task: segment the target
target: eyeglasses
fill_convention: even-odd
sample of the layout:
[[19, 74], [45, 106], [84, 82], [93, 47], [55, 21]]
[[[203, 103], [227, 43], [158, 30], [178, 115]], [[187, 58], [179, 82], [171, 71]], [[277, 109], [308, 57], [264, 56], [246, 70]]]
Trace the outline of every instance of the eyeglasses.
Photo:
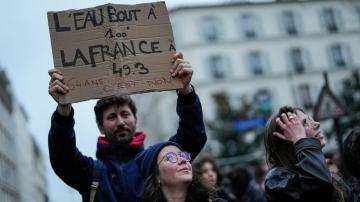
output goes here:
[[304, 125], [303, 123], [304, 127], [308, 128], [312, 128], [312, 127], [315, 122], [315, 121], [311, 116], [307, 116], [307, 118], [305, 120]]
[[165, 158], [165, 160], [170, 162], [173, 163], [177, 163], [178, 161], [178, 157], [180, 157], [184, 158], [187, 162], [191, 161], [191, 158], [190, 153], [189, 153], [185, 151], [180, 151], [182, 152], [178, 152], [178, 156], [175, 152], [170, 152], [166, 153], [162, 159], [160, 160], [158, 164], [160, 164]]

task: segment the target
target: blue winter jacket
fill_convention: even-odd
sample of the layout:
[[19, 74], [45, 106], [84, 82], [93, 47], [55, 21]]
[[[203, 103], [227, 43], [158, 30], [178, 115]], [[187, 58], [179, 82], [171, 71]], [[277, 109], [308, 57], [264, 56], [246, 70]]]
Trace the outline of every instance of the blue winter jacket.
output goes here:
[[[99, 185], [95, 197], [95, 202], [121, 202], [138, 201], [142, 197], [144, 186], [144, 181], [152, 164], [143, 157], [156, 155], [160, 151], [154, 147], [144, 150], [143, 145], [139, 146], [104, 144], [98, 143], [96, 155], [98, 160], [85, 156], [77, 149], [76, 144], [74, 126], [73, 109], [71, 115], [67, 117], [63, 117], [56, 110], [52, 117], [48, 140], [51, 165], [57, 175], [67, 184], [77, 190], [82, 195], [83, 201], [89, 202], [90, 188], [94, 173], [94, 165], [102, 165], [99, 175]], [[178, 130], [176, 134], [167, 141], [156, 145], [161, 145], [161, 148], [166, 145], [175, 145], [190, 153], [193, 159], [196, 157], [206, 143], [206, 136], [200, 100], [196, 94], [193, 92], [186, 95], [178, 95], [177, 112], [180, 118]]]

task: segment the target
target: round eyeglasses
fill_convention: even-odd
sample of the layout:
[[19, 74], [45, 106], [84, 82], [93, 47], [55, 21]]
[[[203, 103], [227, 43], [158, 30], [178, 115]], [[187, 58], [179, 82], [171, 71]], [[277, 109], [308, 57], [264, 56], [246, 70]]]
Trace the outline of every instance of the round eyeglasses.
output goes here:
[[168, 161], [172, 163], [177, 163], [178, 161], [178, 157], [182, 157], [184, 159], [188, 162], [192, 160], [191, 159], [190, 153], [189, 153], [185, 151], [180, 151], [180, 153], [179, 151], [177, 155], [175, 152], [170, 152], [166, 153], [162, 159], [160, 160], [158, 164], [160, 164], [165, 158], [165, 161]]

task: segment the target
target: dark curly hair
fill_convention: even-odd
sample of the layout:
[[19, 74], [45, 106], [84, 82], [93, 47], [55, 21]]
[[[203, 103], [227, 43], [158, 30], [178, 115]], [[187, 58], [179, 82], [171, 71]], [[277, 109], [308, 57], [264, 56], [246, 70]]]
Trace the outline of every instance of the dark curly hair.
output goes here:
[[220, 186], [222, 181], [222, 175], [214, 157], [210, 156], [204, 156], [198, 160], [194, 162], [193, 167], [194, 167], [194, 171], [198, 173], [201, 177], [202, 173], [202, 166], [207, 162], [211, 164], [214, 170], [217, 175], [217, 177], [216, 186]]
[[99, 99], [94, 107], [95, 114], [96, 118], [96, 121], [98, 125], [102, 125], [103, 123], [103, 112], [107, 109], [112, 106], [119, 106], [128, 105], [130, 109], [135, 117], [136, 118], [137, 109], [135, 104], [131, 97], [127, 95], [123, 95], [119, 96], [110, 96]]

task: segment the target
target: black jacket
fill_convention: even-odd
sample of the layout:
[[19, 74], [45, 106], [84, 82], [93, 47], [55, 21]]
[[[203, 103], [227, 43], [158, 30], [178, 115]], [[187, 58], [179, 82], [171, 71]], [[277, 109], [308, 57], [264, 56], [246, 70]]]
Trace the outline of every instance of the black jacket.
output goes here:
[[296, 165], [297, 170], [295, 172], [283, 167], [276, 167], [271, 169], [268, 173], [265, 180], [265, 189], [268, 202], [286, 202], [290, 201], [295, 202], [299, 201], [304, 202], [318, 201], [325, 202], [332, 200], [333, 191], [332, 178], [329, 170], [325, 162], [325, 159], [321, 149], [320, 143], [317, 139], [311, 138], [305, 138], [300, 140], [294, 145], [296, 157], [298, 161]]

